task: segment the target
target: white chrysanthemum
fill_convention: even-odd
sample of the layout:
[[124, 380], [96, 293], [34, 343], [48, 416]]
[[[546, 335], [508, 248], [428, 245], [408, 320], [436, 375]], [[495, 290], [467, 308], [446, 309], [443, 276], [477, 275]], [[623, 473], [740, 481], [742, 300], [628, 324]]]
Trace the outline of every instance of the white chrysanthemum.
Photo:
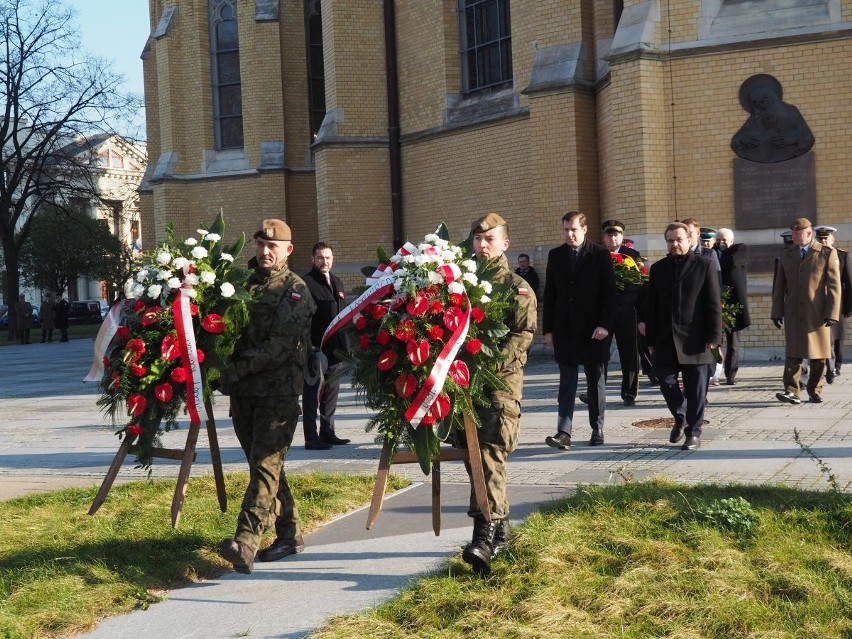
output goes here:
[[205, 241], [214, 242], [221, 240], [221, 236], [218, 234], [214, 233], [210, 233], [205, 236]]
[[398, 279], [394, 281], [394, 290], [399, 291], [403, 288], [403, 281], [400, 279]]
[[424, 241], [428, 243], [435, 244], [436, 244], [440, 241], [440, 237], [436, 234], [432, 233], [434, 234], [428, 234], [424, 236]]
[[205, 284], [210, 284], [214, 283], [216, 278], [214, 273], [209, 271], [202, 271], [199, 277], [200, 281]]
[[146, 289], [143, 284], [140, 283], [133, 286], [131, 293], [133, 298], [139, 298], [145, 294]]
[[193, 289], [187, 289], [187, 294], [191, 299], [195, 299], [196, 298], [198, 293], [197, 290]]
[[412, 254], [411, 255], [407, 255], [403, 257], [403, 260], [402, 260], [404, 264], [414, 264], [417, 256], [416, 256]]
[[208, 257], [208, 252], [206, 248], [199, 246], [197, 246], [192, 249], [191, 254], [194, 258], [198, 259], [202, 259]]
[[198, 241], [194, 238], [187, 238], [184, 243], [185, 244], [190, 246], [194, 246], [197, 245]]
[[189, 260], [184, 257], [180, 256], [175, 258], [173, 262], [173, 266], [177, 269], [183, 269], [185, 265], [189, 264]]
[[167, 280], [173, 276], [173, 272], [167, 269], [163, 269], [158, 271], [157, 276], [157, 280], [163, 281]]
[[171, 254], [168, 251], [162, 250], [157, 253], [156, 257], [156, 261], [160, 264], [165, 265], [169, 264], [171, 262], [172, 258]]
[[155, 299], [159, 298], [162, 291], [161, 285], [157, 284], [150, 285], [147, 290], [147, 293], [150, 298]]
[[220, 289], [222, 296], [226, 298], [230, 298], [235, 293], [235, 289], [233, 285], [229, 282], [225, 282], [220, 285]]
[[197, 232], [200, 236], [205, 237], [208, 233], [209, 232], [205, 229], [199, 229], [201, 228], [197, 229]]
[[477, 269], [477, 265], [475, 261], [470, 259], [467, 259], [462, 262], [461, 266], [469, 272], [475, 273]]
[[479, 284], [480, 288], [487, 294], [490, 294], [492, 291], [492, 285], [489, 281], [485, 280], [482, 280]]
[[443, 278], [438, 272], [434, 271], [429, 271], [428, 276], [429, 284], [438, 285], [443, 284]]
[[445, 263], [454, 262], [456, 258], [455, 254], [451, 251], [447, 249], [443, 249], [441, 253], [441, 260]]
[[228, 253], [222, 252], [220, 258], [221, 260], [229, 262], [233, 262], [234, 258], [233, 256]]
[[394, 278], [399, 279], [400, 279], [404, 278], [408, 276], [408, 272], [405, 268], [400, 268], [395, 270], [392, 274]]
[[196, 286], [199, 282], [199, 276], [194, 273], [189, 273], [185, 275], [184, 280], [185, 283], [192, 286]]
[[446, 240], [439, 238], [435, 241], [436, 248], [437, 247], [440, 249], [445, 249], [449, 247], [450, 243]]
[[398, 254], [396, 254], [390, 258], [390, 261], [395, 264], [400, 264], [403, 260], [403, 256]]
[[169, 279], [166, 282], [170, 289], [176, 289], [180, 288], [181, 284], [181, 280], [177, 277], [173, 277]]
[[462, 275], [462, 279], [472, 285], [476, 285], [478, 282], [478, 276], [474, 273], [467, 272]]
[[448, 284], [447, 289], [450, 294], [456, 293], [461, 294], [465, 292], [464, 285], [458, 281], [454, 281]]
[[426, 243], [425, 242], [418, 245], [417, 246], [418, 252], [422, 253], [424, 251], [434, 248], [432, 244]]
[[414, 263], [416, 267], [421, 267], [427, 264], [431, 261], [431, 257], [422, 253], [414, 257]]
[[147, 269], [143, 269], [138, 272], [136, 276], [136, 281], [140, 283], [144, 282], [147, 277], [148, 279], [149, 273]]
[[480, 303], [482, 304], [486, 304], [491, 301], [491, 298], [487, 295], [482, 295], [480, 298]]

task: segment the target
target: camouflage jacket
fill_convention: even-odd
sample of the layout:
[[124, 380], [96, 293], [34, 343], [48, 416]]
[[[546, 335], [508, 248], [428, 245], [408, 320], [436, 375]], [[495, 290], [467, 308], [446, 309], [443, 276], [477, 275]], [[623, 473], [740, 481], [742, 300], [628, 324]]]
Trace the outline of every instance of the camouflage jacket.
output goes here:
[[288, 269], [286, 261], [269, 270], [258, 267], [256, 259], [252, 258], [247, 265], [255, 270], [247, 283], [255, 301], [250, 306], [250, 319], [238, 341], [230, 364], [222, 375], [222, 382], [229, 387], [231, 394], [242, 396], [265, 396], [298, 397], [302, 390], [306, 353], [310, 345], [311, 318], [317, 308], [303, 279]]
[[500, 268], [495, 279], [515, 290], [514, 306], [507, 310], [504, 320], [510, 331], [501, 344], [501, 352], [507, 358], [499, 363], [498, 370], [507, 386], [506, 390], [501, 392], [507, 394], [517, 401], [521, 401], [523, 386], [523, 368], [527, 360], [527, 353], [532, 343], [537, 327], [537, 302], [535, 293], [527, 281], [512, 271], [505, 254], [495, 260], [495, 264]]

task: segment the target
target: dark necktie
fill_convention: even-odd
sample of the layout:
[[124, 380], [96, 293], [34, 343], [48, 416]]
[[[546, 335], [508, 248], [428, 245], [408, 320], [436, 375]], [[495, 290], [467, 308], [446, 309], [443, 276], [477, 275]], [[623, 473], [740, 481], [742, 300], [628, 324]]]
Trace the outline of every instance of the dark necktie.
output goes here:
[[804, 259], [807, 253], [807, 247], [801, 247], [800, 250], [800, 259]]

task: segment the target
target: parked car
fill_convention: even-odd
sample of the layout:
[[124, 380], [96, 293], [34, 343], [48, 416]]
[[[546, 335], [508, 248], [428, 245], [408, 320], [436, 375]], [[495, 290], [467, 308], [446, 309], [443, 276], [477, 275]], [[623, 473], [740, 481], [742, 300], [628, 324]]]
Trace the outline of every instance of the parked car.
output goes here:
[[68, 312], [68, 320], [70, 325], [79, 324], [93, 324], [102, 322], [101, 307], [97, 300], [90, 300], [86, 301], [71, 301]]
[[104, 319], [109, 312], [110, 306], [105, 300], [99, 299], [95, 299], [91, 300], [87, 300], [87, 302], [99, 304], [101, 319]]
[[[9, 314], [7, 310], [4, 314], [0, 315], [0, 329], [9, 329]], [[38, 314], [38, 310], [34, 308], [33, 311], [32, 321], [33, 319], [32, 328], [38, 328], [41, 326], [40, 319]]]

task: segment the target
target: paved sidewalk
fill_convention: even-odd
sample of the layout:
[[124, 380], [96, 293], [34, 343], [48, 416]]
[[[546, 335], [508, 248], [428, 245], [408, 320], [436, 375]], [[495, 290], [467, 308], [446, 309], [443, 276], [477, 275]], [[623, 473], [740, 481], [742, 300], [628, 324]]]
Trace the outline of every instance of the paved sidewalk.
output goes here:
[[[543, 439], [554, 431], [557, 370], [547, 354], [537, 351], [527, 369], [520, 447], [510, 459], [512, 518], [519, 521], [541, 503], [561, 497], [581, 483], [601, 483], [660, 476], [683, 482], [781, 483], [807, 488], [827, 489], [828, 483], [815, 462], [794, 443], [793, 429], [834, 472], [842, 489], [852, 491], [852, 370], [824, 390], [825, 403], [794, 406], [778, 403], [773, 395], [780, 389], [781, 362], [750, 363], [741, 369], [737, 387], [711, 387], [701, 451], [687, 453], [667, 443], [668, 428], [638, 428], [634, 423], [668, 416], [659, 390], [643, 384], [636, 406], [625, 408], [617, 398], [618, 371], [610, 377], [605, 446], [593, 448], [584, 445], [589, 433], [582, 404], [577, 411], [574, 451], [560, 452], [546, 446]], [[411, 488], [386, 500], [383, 513], [371, 531], [365, 531], [366, 511], [350, 513], [309, 536], [305, 553], [269, 564], [257, 564], [252, 576], [230, 574], [173, 592], [163, 604], [103, 622], [89, 637], [153, 636], [162, 637], [303, 637], [315, 630], [330, 616], [364, 609], [384, 600], [419, 574], [437, 568], [470, 537], [467, 478], [460, 463], [442, 463], [444, 529], [438, 538], [431, 531], [429, 479], [414, 465], [399, 465], [394, 471], [415, 481]], [[119, 445], [96, 406], [98, 386], [81, 382], [91, 363], [91, 339], [64, 343], [0, 346], [0, 499], [72, 485], [99, 485]], [[305, 451], [299, 431], [287, 461], [288, 472], [323, 471], [375, 473], [380, 447], [364, 429], [368, 416], [350, 388], [342, 390], [336, 430], [354, 442], [328, 451]], [[227, 397], [216, 400], [217, 428], [225, 469], [245, 469], [245, 462], [227, 416]], [[194, 475], [211, 472], [205, 437], [202, 433]], [[178, 463], [157, 459], [154, 477], [176, 477]], [[119, 481], [145, 477], [128, 462], [119, 475]], [[186, 430], [166, 434], [165, 445], [183, 446]], [[109, 516], [108, 499], [96, 516]]]

